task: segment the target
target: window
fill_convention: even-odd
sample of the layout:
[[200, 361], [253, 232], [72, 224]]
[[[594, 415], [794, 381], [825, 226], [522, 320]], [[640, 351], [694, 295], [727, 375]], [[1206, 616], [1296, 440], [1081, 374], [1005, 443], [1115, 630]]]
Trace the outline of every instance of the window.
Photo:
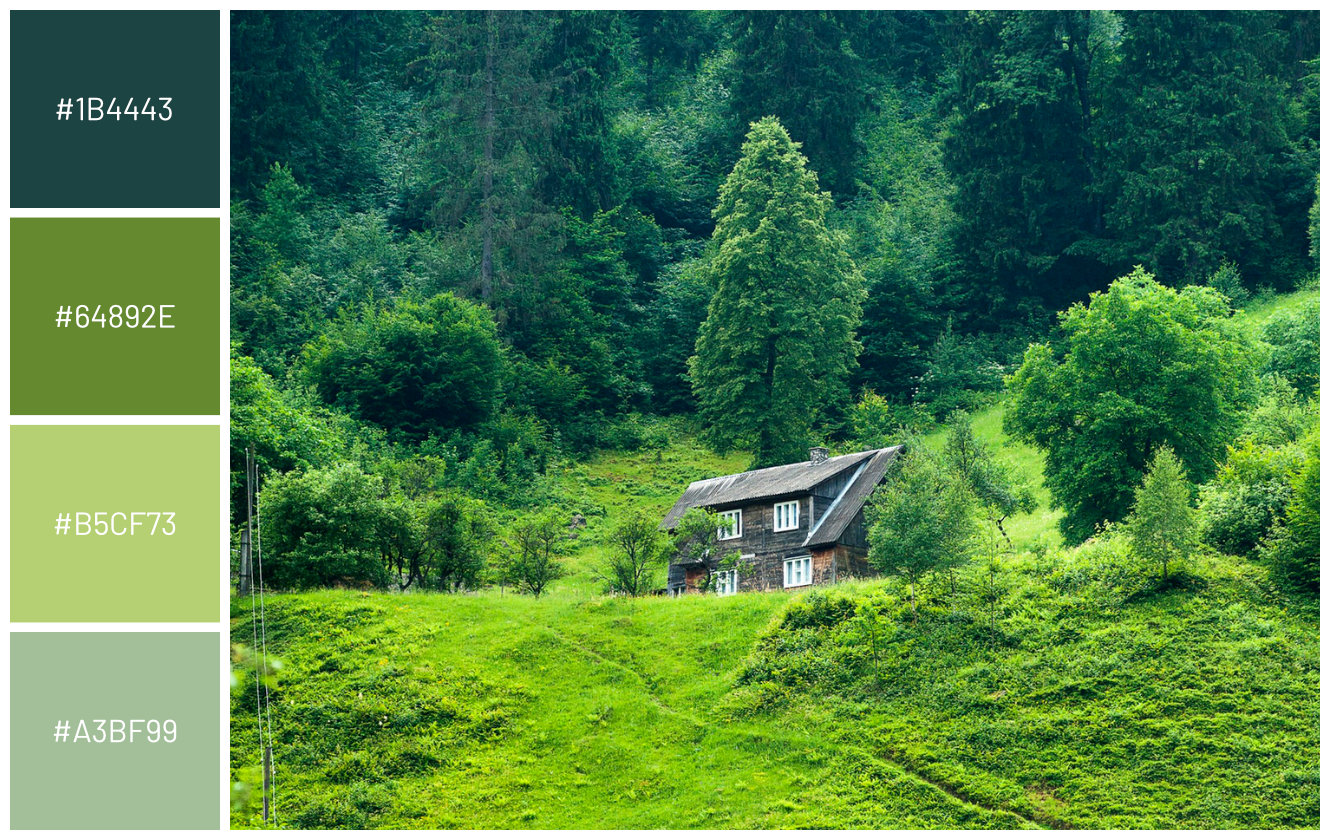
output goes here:
[[718, 529], [717, 536], [719, 540], [733, 539], [742, 536], [742, 514], [741, 510], [734, 510], [720, 513], [721, 525]]
[[718, 595], [722, 596], [734, 594], [737, 590], [737, 569], [717, 571], [715, 591]]
[[784, 531], [797, 529], [799, 525], [799, 501], [777, 503], [774, 507], [774, 531]]
[[807, 585], [811, 584], [811, 557], [802, 557], [784, 561], [784, 587], [791, 587]]

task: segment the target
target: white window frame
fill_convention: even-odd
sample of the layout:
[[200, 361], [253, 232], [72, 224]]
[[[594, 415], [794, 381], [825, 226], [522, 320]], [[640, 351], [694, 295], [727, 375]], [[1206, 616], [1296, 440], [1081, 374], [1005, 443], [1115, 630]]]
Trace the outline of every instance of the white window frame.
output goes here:
[[[799, 529], [800, 502], [795, 500], [776, 503], [773, 507], [773, 532], [779, 532], [795, 530]], [[786, 512], [782, 517], [782, 510]]]
[[[790, 588], [811, 585], [812, 577], [811, 556], [806, 556], [791, 558], [784, 560], [784, 588]], [[795, 571], [792, 582], [792, 570]]]
[[[732, 527], [722, 527], [717, 529], [717, 540], [724, 540], [737, 539], [742, 537], [743, 529], [743, 518], [741, 509], [719, 512], [718, 514], [722, 519], [726, 519], [732, 516]], [[727, 531], [731, 532], [727, 536]]]
[[737, 591], [738, 577], [738, 569], [729, 569], [727, 570], [718, 570], [716, 573], [715, 591], [718, 596], [726, 596], [735, 594]]

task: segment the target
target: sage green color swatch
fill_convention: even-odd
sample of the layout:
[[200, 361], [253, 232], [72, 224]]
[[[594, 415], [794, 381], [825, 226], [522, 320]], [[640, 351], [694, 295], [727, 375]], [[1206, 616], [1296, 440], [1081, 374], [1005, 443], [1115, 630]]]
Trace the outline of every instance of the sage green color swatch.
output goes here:
[[[219, 414], [222, 352], [220, 314], [221, 276], [220, 221], [216, 219], [95, 219], [28, 218], [11, 220], [10, 341], [11, 414]], [[148, 307], [152, 307], [154, 327], [129, 327], [125, 308], [118, 327], [112, 326], [111, 306], [138, 306], [137, 323], [144, 324]], [[86, 306], [87, 325], [79, 328], [78, 306]], [[58, 325], [63, 307], [70, 307], [68, 325]], [[167, 326], [161, 326], [162, 304], [169, 305]]]
[[[220, 433], [219, 426], [17, 426], [11, 426], [10, 513], [10, 619], [19, 622], [211, 622], [219, 620], [222, 587]], [[106, 533], [80, 535], [79, 512], [90, 514], [87, 530], [97, 530], [95, 515], [102, 512]], [[172, 513], [173, 534], [166, 535], [166, 517], [139, 516], [130, 535], [131, 519], [112, 514]], [[69, 515], [68, 533], [59, 533], [59, 517]]]
[[[216, 829], [220, 828], [221, 738], [220, 708], [222, 668], [219, 633], [11, 633], [10, 637], [10, 829]], [[132, 721], [174, 721], [176, 735], [173, 743], [150, 743], [142, 727], [130, 742], [74, 740], [82, 720], [89, 738], [96, 736], [99, 719], [107, 733], [115, 720]], [[68, 721], [69, 737], [58, 741], [56, 726]]]

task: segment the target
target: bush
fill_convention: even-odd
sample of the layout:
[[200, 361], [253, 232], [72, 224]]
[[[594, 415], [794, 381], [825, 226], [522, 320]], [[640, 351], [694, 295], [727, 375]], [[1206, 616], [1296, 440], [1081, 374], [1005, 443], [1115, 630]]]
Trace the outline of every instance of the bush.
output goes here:
[[1242, 436], [1258, 444], [1279, 446], [1299, 438], [1317, 423], [1316, 408], [1312, 402], [1299, 394], [1289, 381], [1280, 374], [1270, 373], [1261, 378], [1262, 393], [1259, 403], [1248, 415], [1243, 425]]
[[1241, 307], [1248, 301], [1250, 296], [1242, 281], [1241, 275], [1236, 265], [1230, 261], [1225, 261], [1220, 266], [1207, 280], [1206, 285], [1218, 291], [1228, 298], [1233, 307]]
[[500, 400], [504, 360], [492, 314], [485, 308], [444, 293], [424, 302], [400, 300], [389, 308], [376, 309], [368, 305], [356, 315], [346, 312], [303, 350], [300, 375], [314, 386], [323, 402], [344, 408], [363, 419], [419, 439], [442, 429], [474, 428], [492, 417]]
[[782, 628], [794, 630], [833, 627], [854, 617], [856, 612], [856, 602], [844, 595], [827, 593], [815, 590], [788, 607], [781, 623]]
[[1261, 555], [1283, 579], [1294, 587], [1315, 593], [1319, 592], [1319, 553], [1320, 539], [1319, 516], [1319, 443], [1313, 443], [1312, 452], [1292, 479], [1292, 494], [1285, 519], [1273, 531], [1260, 550]]
[[1202, 488], [1200, 512], [1203, 542], [1226, 554], [1246, 556], [1252, 553], [1283, 514], [1291, 495], [1291, 488], [1283, 481], [1274, 480], [1250, 484], [1212, 484]]
[[266, 584], [277, 589], [323, 587], [339, 585], [384, 587], [389, 582], [381, 547], [393, 524], [392, 513], [382, 499], [382, 480], [365, 474], [353, 465], [341, 464], [329, 469], [290, 473], [272, 478], [259, 496], [265, 551], [263, 570]]
[[1268, 320], [1262, 329], [1261, 338], [1271, 346], [1271, 353], [1266, 371], [1283, 376], [1303, 398], [1312, 397], [1319, 385], [1319, 337], [1320, 333], [1319, 300], [1314, 299], [1292, 312], [1278, 314]]

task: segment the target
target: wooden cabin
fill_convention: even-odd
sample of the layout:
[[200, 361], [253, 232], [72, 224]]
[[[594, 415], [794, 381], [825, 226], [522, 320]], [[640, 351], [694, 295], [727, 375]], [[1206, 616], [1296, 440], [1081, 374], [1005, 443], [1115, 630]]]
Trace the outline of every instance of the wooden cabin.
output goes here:
[[[705, 588], [723, 595], [739, 591], [802, 587], [873, 574], [867, 562], [868, 541], [863, 508], [902, 448], [898, 446], [830, 457], [826, 448], [813, 448], [807, 461], [692, 482], [667, 514], [660, 527], [671, 531], [691, 508], [704, 508], [722, 518], [716, 551], [703, 561], [678, 558], [669, 567], [667, 590], [672, 596]], [[741, 557], [738, 568], [718, 568], [719, 557], [731, 556], [736, 549]]]

